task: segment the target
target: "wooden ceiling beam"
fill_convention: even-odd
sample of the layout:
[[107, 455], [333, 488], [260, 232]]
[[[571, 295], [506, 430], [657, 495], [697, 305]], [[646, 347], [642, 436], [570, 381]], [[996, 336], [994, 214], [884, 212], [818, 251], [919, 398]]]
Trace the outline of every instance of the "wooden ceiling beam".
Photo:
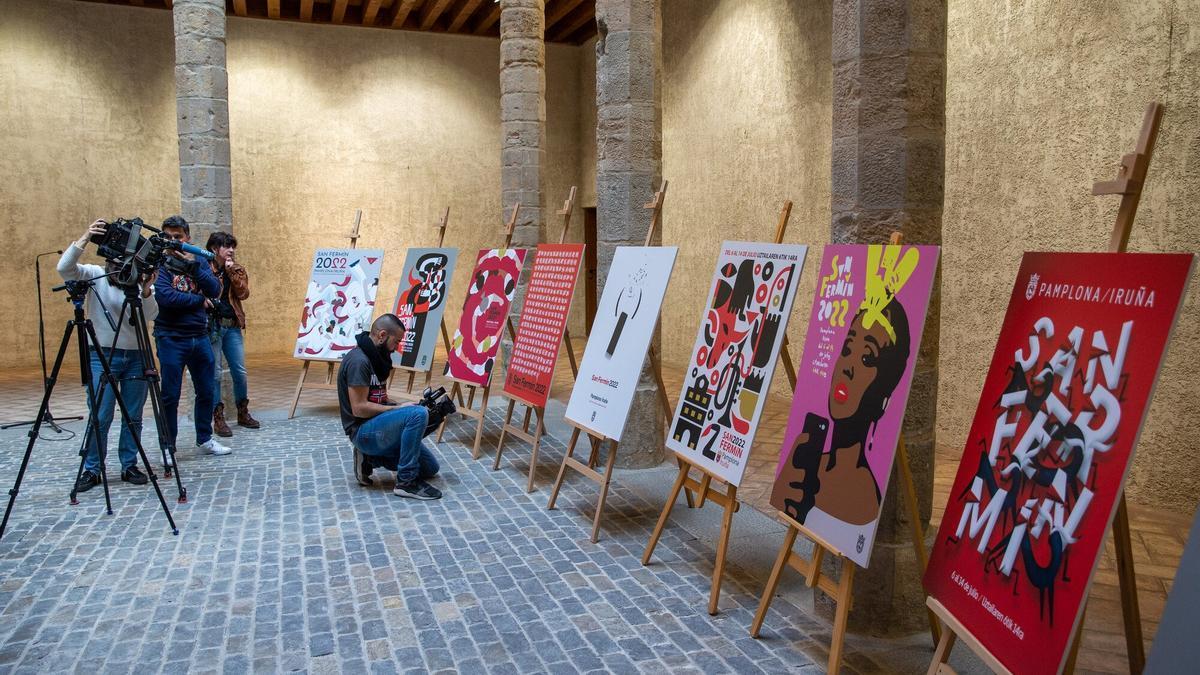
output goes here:
[[382, 0], [364, 0], [364, 5], [362, 19], [362, 24], [365, 26], [370, 26], [374, 25]]
[[443, 13], [451, 0], [429, 0], [420, 14], [420, 19], [419, 26], [421, 30], [429, 30]]
[[499, 21], [501, 12], [501, 7], [499, 3], [494, 3], [491, 9], [476, 23], [471, 32], [478, 35], [487, 33]]
[[402, 28], [409, 15], [420, 0], [395, 0], [393, 7], [393, 12], [389, 24], [393, 28]]
[[563, 41], [572, 34], [589, 23], [595, 21], [595, 9], [586, 5], [580, 5], [562, 20], [553, 32], [547, 30], [547, 41], [559, 42]]
[[312, 17], [314, 0], [301, 0], [300, 15], [301, 20], [306, 21], [311, 21]]
[[577, 8], [585, 0], [558, 0], [560, 1], [547, 11], [545, 22], [545, 32], [549, 34], [556, 24]]
[[483, 0], [467, 0], [452, 17], [448, 28], [449, 32], [458, 32], [466, 22], [482, 3]]
[[280, 19], [280, 0], [268, 0], [268, 17], [274, 19]]
[[348, 0], [334, 0], [334, 3], [332, 15], [332, 23], [339, 24], [343, 23], [348, 3]]
[[246, 0], [233, 0], [233, 6], [235, 15], [244, 17], [248, 15], [247, 14]]

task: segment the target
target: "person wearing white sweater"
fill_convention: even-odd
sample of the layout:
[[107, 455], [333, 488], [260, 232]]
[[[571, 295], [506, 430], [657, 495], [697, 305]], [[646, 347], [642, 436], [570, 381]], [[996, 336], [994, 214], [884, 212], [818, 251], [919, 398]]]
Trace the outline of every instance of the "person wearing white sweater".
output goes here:
[[[98, 399], [95, 413], [99, 431], [98, 439], [89, 425], [86, 435], [83, 469], [75, 485], [77, 492], [85, 492], [100, 483], [100, 454], [107, 446], [107, 437], [114, 415], [115, 395], [119, 393], [131, 420], [121, 430], [118, 451], [121, 467], [121, 480], [136, 485], [145, 485], [149, 479], [137, 466], [135, 435], [140, 436], [142, 428], [142, 413], [146, 397], [147, 387], [135, 330], [129, 323], [129, 313], [121, 314], [126, 294], [105, 275], [118, 270], [114, 264], [106, 263], [105, 267], [78, 263], [91, 236], [104, 234], [107, 224], [102, 220], [95, 220], [81, 237], [65, 250], [57, 266], [58, 274], [66, 281], [97, 279], [87, 296], [86, 312], [92, 323], [113, 375], [118, 381], [118, 393], [114, 391], [100, 380], [103, 372], [99, 357], [93, 350], [90, 365]], [[153, 320], [159, 310], [153, 292], [153, 275], [140, 280], [142, 303], [147, 321]], [[123, 320], [124, 324], [118, 334], [117, 327]]]

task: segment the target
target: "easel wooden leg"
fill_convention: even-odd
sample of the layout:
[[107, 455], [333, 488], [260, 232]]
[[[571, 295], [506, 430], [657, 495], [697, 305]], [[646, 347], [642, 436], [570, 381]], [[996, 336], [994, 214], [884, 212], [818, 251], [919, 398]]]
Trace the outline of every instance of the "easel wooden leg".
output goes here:
[[302, 391], [306, 376], [310, 366], [310, 361], [304, 361], [300, 375], [296, 386], [292, 403], [289, 412], [288, 419], [294, 418], [299, 399]]
[[532, 492], [534, 489], [534, 485], [540, 441], [544, 432], [544, 409], [537, 409], [537, 423], [535, 428], [534, 439], [531, 449], [529, 472], [527, 486], [527, 492]]
[[[459, 384], [456, 382], [452, 385], [451, 392], [451, 398], [457, 395], [460, 405], [462, 404], [462, 398]], [[443, 435], [447, 425], [447, 421], [444, 419], [438, 430], [438, 434], [436, 438], [436, 442], [439, 443], [442, 441]]]
[[615, 462], [617, 446], [617, 442], [611, 441], [609, 449], [609, 454], [603, 479], [601, 483], [599, 499], [597, 504], [591, 539], [592, 543], [597, 543], [600, 523], [609, 488], [611, 481], [611, 477]]
[[[897, 462], [902, 481], [902, 494], [907, 506], [914, 549], [920, 572], [923, 573], [927, 565], [927, 555], [924, 543], [924, 535], [914, 482], [905, 443], [902, 437], [897, 444]], [[933, 644], [937, 645], [940, 641], [940, 623], [932, 610], [926, 607]]]
[[568, 464], [568, 459], [572, 457], [575, 448], [581, 432], [578, 428], [575, 428], [569, 441], [566, 452], [552, 491], [547, 507], [550, 511], [555, 508], [555, 503], [563, 482]]
[[660, 538], [661, 534], [672, 511], [676, 500], [687, 478], [689, 467], [680, 459], [679, 472], [669, 497], [661, 513], [642, 557], [642, 564], [647, 565]]
[[478, 421], [472, 453], [472, 458], [477, 459], [481, 456], [481, 452], [480, 448], [488, 402], [490, 387], [483, 387], [482, 392], [480, 414]]
[[703, 508], [706, 502], [711, 483], [711, 478], [708, 474], [704, 474], [700, 482], [700, 490], [696, 504], [697, 508]]
[[[685, 500], [688, 508], [695, 508], [696, 504], [695, 504], [691, 490], [687, 489], [684, 489]], [[685, 464], [682, 458], [677, 457], [677, 463], [682, 470], [685, 466]]]
[[943, 630], [928, 671], [926, 675], [937, 675], [947, 661], [956, 641], [956, 636], [954, 632], [950, 630]]
[[750, 629], [750, 633], [753, 638], [758, 638], [760, 630], [781, 578], [783, 570], [787, 565], [788, 560], [792, 553], [792, 548], [799, 532], [796, 528], [789, 526], [782, 546], [773, 567]]
[[510, 399], [507, 409], [505, 420], [502, 426], [502, 430], [498, 440], [495, 459], [493, 466], [493, 471], [498, 470], [500, 465], [502, 450], [506, 436], [508, 426], [511, 422], [515, 406], [515, 400]]
[[1075, 671], [1078, 654], [1081, 646], [1083, 629], [1086, 619], [1086, 606], [1085, 606], [1070, 649], [1068, 657], [1064, 665], [1063, 671], [1064, 675], [1072, 675]]
[[1131, 536], [1126, 498], [1123, 490], [1112, 527], [1116, 555], [1128, 660], [1131, 673], [1141, 673], [1145, 664], [1144, 646], [1134, 564], [1131, 547]]
[[[834, 675], [840, 671], [845, 636], [851, 602], [853, 577], [856, 566], [853, 562], [842, 556], [841, 573], [838, 586], [837, 607], [833, 626], [829, 661], [827, 667], [827, 673]], [[815, 570], [813, 577], [817, 576], [820, 570]]]
[[[733, 515], [737, 504], [736, 494], [737, 490], [736, 486], [730, 485], [727, 493], [721, 532], [719, 537], [716, 560], [712, 580], [708, 610], [709, 614], [714, 616], [717, 612], [720, 590], [731, 528]], [[707, 491], [703, 490], [701, 500]]]

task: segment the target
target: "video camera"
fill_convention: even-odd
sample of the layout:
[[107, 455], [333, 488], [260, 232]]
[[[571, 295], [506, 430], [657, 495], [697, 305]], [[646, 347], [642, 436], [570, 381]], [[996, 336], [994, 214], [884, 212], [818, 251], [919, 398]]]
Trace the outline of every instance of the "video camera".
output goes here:
[[446, 392], [445, 387], [440, 387], [435, 390], [427, 386], [423, 392], [418, 404], [428, 409], [428, 422], [423, 434], [423, 438], [434, 432], [443, 422], [448, 415], [455, 413], [457, 409], [452, 399]]
[[[119, 266], [121, 270], [111, 278], [113, 284], [127, 288], [134, 286], [142, 275], [154, 272], [160, 265], [177, 274], [186, 274], [193, 270], [192, 263], [164, 254], [168, 250], [179, 250], [210, 261], [215, 256], [209, 251], [171, 238], [158, 229], [147, 225], [139, 217], [130, 219], [119, 218], [106, 224], [105, 232], [101, 235], [93, 235], [90, 240], [97, 245], [98, 254], [106, 260]], [[149, 230], [153, 233], [148, 237], [142, 236], [141, 229]]]

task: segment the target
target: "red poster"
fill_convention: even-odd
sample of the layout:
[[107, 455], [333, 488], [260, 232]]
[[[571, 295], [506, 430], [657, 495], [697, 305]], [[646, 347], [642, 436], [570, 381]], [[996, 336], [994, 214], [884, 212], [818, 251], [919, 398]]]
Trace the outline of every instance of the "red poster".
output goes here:
[[1194, 259], [1191, 254], [1029, 253], [1024, 256], [924, 580], [925, 586], [994, 656], [1015, 673], [1058, 673], [1062, 667], [1119, 497]]
[[537, 249], [503, 390], [539, 407], [546, 405], [554, 370], [567, 321], [584, 248], [583, 244], [540, 244]]

